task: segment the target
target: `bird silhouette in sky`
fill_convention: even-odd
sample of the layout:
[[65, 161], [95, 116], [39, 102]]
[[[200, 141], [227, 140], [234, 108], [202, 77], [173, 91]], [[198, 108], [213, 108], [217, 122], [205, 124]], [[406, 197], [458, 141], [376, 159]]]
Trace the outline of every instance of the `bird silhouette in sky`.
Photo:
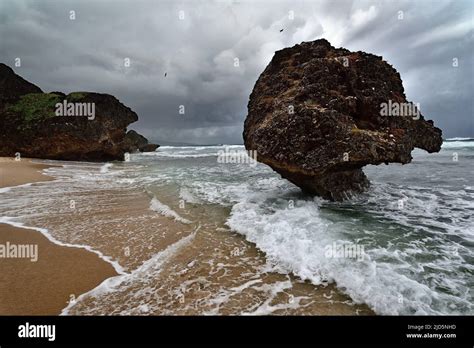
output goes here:
[[164, 77], [168, 76], [167, 75], [167, 72], [165, 72]]
[[281, 29], [280, 32], [283, 32], [284, 29]]

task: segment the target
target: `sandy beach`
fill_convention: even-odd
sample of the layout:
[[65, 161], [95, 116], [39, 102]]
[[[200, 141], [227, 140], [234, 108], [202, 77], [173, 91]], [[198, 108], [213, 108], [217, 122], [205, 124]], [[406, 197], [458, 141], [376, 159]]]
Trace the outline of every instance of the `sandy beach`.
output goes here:
[[[114, 268], [108, 263], [102, 260], [95, 254], [84, 249], [60, 246], [53, 243], [38, 231], [29, 229], [19, 228], [6, 224], [0, 224], [0, 245], [32, 245], [37, 246], [37, 261], [33, 263], [31, 258], [0, 258], [0, 272], [2, 276], [0, 280], [0, 315], [58, 315], [70, 300], [95, 287], [107, 278], [116, 275]], [[35, 163], [28, 159], [18, 161], [8, 158], [0, 158], [0, 188], [20, 185], [33, 182], [53, 180], [54, 179], [41, 173], [41, 170], [47, 168], [47, 165]]]
[[41, 173], [42, 170], [50, 166], [33, 162], [29, 159], [22, 159], [18, 161], [13, 158], [0, 157], [0, 188], [22, 185], [28, 183], [36, 182], [54, 180], [50, 177]]
[[[316, 287], [291, 275], [280, 274], [267, 268], [265, 255], [252, 243], [247, 242], [244, 237], [229, 230], [225, 225], [229, 212], [225, 207], [188, 205], [183, 209], [173, 205], [174, 191], [158, 190], [154, 193], [167, 204], [155, 203], [155, 209], [150, 209], [150, 195], [140, 190], [109, 186], [105, 180], [95, 187], [95, 181], [71, 181], [60, 179], [56, 182], [46, 182], [37, 187], [11, 189], [5, 196], [12, 204], [26, 200], [37, 213], [32, 220], [26, 216], [20, 220], [28, 226], [47, 229], [56, 240], [77, 245], [87, 245], [116, 261], [128, 273], [122, 277], [122, 285], [110, 293], [83, 296], [66, 314], [75, 315], [199, 315], [206, 314], [237, 315], [243, 313], [284, 315], [369, 315], [374, 313], [366, 306], [352, 303], [350, 298], [337, 290], [334, 284]], [[40, 232], [0, 223], [0, 245], [13, 244], [38, 245], [38, 262], [33, 262], [28, 258], [0, 258], [0, 315], [57, 315], [67, 306], [68, 301], [95, 288], [106, 279], [117, 274], [112, 265], [85, 249], [56, 245]], [[53, 179], [39, 172], [49, 166], [24, 159], [19, 162], [4, 158], [0, 163], [3, 187]], [[107, 180], [108, 175], [100, 164], [96, 166], [75, 164], [73, 168], [57, 170], [63, 175], [74, 173], [83, 177], [91, 176], [96, 179]], [[69, 199], [75, 200], [75, 210], [69, 207]], [[179, 214], [191, 222], [185, 224]], [[163, 252], [163, 262], [156, 256]]]

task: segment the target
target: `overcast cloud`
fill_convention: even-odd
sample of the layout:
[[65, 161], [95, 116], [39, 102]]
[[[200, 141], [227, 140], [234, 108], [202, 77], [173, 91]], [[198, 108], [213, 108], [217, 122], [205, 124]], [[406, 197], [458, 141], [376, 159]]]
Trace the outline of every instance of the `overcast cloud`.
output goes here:
[[[474, 1], [439, 1], [351, 1], [347, 0], [315, 1], [131, 1], [44, 1], [0, 0], [0, 61], [14, 68], [17, 73], [47, 91], [93, 91], [112, 94], [139, 114], [139, 121], [130, 127], [153, 140], [204, 144], [215, 143], [242, 143], [242, 132], [249, 95], [259, 75], [271, 59], [275, 51], [298, 43], [324, 37], [334, 45], [381, 55], [400, 72], [409, 101], [420, 102], [422, 113], [444, 131], [444, 137], [474, 136], [473, 105]], [[21, 58], [21, 67], [14, 67], [15, 58]], [[179, 115], [180, 104], [185, 106], [185, 115]], [[130, 67], [124, 67], [124, 58], [130, 58]], [[75, 11], [75, 20], [70, 19], [70, 11]], [[239, 67], [234, 66], [235, 58], [239, 58]], [[459, 67], [452, 67], [456, 57]]]

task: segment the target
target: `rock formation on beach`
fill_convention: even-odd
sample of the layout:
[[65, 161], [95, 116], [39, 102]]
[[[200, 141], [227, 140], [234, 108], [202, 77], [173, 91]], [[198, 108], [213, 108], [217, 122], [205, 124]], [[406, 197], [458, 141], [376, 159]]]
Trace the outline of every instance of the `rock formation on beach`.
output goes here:
[[125, 137], [125, 141], [130, 144], [129, 145], [128, 152], [134, 152], [138, 151], [143, 152], [152, 152], [156, 150], [159, 146], [160, 145], [149, 143], [147, 139], [143, 136], [133, 130], [129, 130], [126, 134]]
[[13, 70], [4, 64], [0, 64], [0, 156], [14, 156], [17, 152], [23, 157], [29, 157], [62, 160], [95, 161], [124, 160], [125, 152], [142, 151], [154, 151], [159, 145], [149, 144], [147, 140], [134, 131], [131, 136], [127, 136], [127, 126], [138, 120], [137, 114], [111, 95], [86, 92], [76, 92], [66, 95], [60, 92], [45, 93], [38, 87], [15, 74]]
[[268, 165], [282, 176], [309, 193], [333, 200], [342, 200], [355, 193], [364, 191], [370, 184], [361, 168], [366, 165], [397, 162], [403, 164], [411, 162], [411, 152], [416, 146], [431, 153], [439, 151], [442, 143], [441, 130], [425, 119], [414, 105], [407, 101], [399, 73], [381, 57], [363, 52], [352, 52], [343, 48], [335, 49], [325, 38], [311, 42], [306, 42], [276, 52], [272, 60], [258, 79], [250, 96], [243, 134], [246, 150], [257, 150], [257, 160]]

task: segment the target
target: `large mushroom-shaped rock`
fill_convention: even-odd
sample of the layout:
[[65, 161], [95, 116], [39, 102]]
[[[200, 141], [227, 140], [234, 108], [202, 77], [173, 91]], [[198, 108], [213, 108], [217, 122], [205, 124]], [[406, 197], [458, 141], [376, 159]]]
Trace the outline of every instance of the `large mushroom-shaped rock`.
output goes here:
[[361, 192], [370, 185], [361, 168], [366, 165], [396, 162], [404, 164], [411, 161], [411, 151], [416, 147], [430, 152], [439, 152], [442, 143], [441, 130], [433, 126], [433, 122], [425, 120], [415, 105], [407, 101], [399, 73], [381, 57], [363, 52], [352, 52], [343, 48], [335, 49], [325, 38], [311, 42], [306, 42], [276, 52], [272, 60], [258, 79], [250, 96], [243, 134], [246, 149], [257, 151], [257, 160], [270, 166], [283, 177], [292, 182], [306, 192], [333, 200], [342, 200], [357, 192]]

